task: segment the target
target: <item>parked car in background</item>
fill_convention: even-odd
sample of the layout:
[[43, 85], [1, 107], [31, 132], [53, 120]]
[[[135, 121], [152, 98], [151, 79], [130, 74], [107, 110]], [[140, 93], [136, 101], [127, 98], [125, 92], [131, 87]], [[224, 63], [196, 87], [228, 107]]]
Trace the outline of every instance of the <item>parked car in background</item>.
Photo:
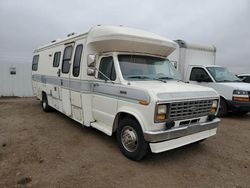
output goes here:
[[240, 74], [236, 76], [241, 79], [243, 82], [250, 83], [250, 74]]

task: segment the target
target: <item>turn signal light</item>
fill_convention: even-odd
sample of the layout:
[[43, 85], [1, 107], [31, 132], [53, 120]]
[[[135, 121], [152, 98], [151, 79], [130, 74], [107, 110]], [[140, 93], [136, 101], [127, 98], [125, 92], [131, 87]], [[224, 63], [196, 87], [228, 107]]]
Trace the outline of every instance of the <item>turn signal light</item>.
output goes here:
[[213, 108], [212, 106], [211, 111], [212, 113], [216, 113], [217, 109], [218, 108]]
[[140, 99], [139, 104], [143, 105], [147, 105], [150, 104], [146, 101], [141, 100]]
[[249, 102], [249, 98], [237, 97], [233, 97], [233, 101], [247, 102]]
[[156, 114], [156, 119], [157, 121], [161, 121], [166, 119], [166, 115], [164, 114], [158, 114], [157, 116]]

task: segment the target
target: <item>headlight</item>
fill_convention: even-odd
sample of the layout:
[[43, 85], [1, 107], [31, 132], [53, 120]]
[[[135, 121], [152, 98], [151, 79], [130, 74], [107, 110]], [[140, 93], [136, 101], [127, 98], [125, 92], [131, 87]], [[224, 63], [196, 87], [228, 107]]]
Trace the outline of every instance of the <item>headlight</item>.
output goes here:
[[163, 104], [159, 105], [157, 105], [156, 110], [155, 121], [157, 122], [161, 122], [166, 120], [167, 118], [167, 105]]
[[248, 92], [247, 91], [239, 90], [234, 90], [233, 93], [233, 95], [247, 95], [248, 97]]
[[212, 111], [212, 113], [216, 113], [216, 112], [218, 108], [218, 100], [214, 100], [212, 103], [211, 113]]
[[245, 102], [249, 102], [249, 96], [248, 91], [240, 90], [234, 90], [233, 92], [233, 96], [232, 100], [234, 101]]
[[157, 115], [158, 114], [166, 114], [167, 110], [167, 106], [165, 105], [158, 105]]

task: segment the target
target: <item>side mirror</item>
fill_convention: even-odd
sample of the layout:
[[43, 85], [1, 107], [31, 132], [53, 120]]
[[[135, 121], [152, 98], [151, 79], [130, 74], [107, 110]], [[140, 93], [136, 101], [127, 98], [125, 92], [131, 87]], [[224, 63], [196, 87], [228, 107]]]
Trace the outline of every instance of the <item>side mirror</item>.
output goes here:
[[90, 76], [94, 76], [95, 74], [95, 69], [91, 68], [88, 68], [87, 71], [87, 75]]
[[96, 56], [92, 54], [89, 54], [88, 56], [87, 63], [88, 67], [95, 67], [96, 63]]
[[177, 68], [177, 61], [170, 61], [174, 67], [176, 70]]

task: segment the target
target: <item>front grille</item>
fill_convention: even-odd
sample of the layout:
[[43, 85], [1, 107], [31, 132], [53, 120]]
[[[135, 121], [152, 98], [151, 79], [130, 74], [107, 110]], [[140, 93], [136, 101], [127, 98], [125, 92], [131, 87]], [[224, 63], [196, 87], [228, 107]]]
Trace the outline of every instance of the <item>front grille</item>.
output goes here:
[[210, 111], [211, 113], [212, 101], [214, 100], [199, 100], [195, 101], [187, 101], [171, 103], [169, 107], [169, 117], [174, 120], [189, 119], [187, 118], [199, 117], [209, 115]]

